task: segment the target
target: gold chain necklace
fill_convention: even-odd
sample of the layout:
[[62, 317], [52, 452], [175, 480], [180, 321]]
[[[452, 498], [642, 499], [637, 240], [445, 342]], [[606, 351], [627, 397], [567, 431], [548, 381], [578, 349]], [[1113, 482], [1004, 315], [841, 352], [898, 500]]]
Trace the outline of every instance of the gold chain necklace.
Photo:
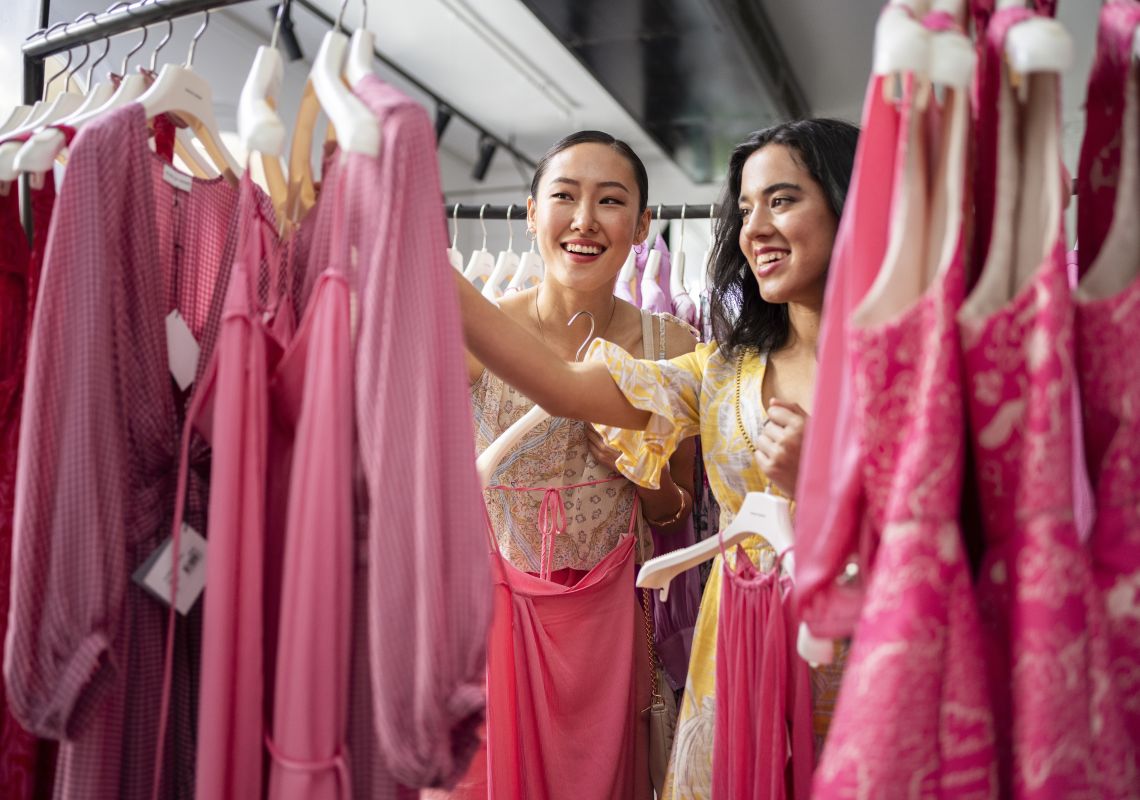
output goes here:
[[[538, 291], [536, 288], [535, 293], [535, 310], [540, 332], [540, 337], [545, 344], [546, 342], [543, 323], [538, 302]], [[616, 310], [616, 294], [612, 301], [610, 314], [605, 327], [600, 333], [594, 335], [594, 338], [603, 338], [608, 331]], [[583, 312], [588, 314], [590, 312]]]
[[744, 440], [748, 445], [751, 450], [755, 451], [756, 447], [752, 439], [744, 426], [741, 408], [742, 402], [742, 376], [745, 358], [745, 354], [743, 351], [738, 355], [735, 380], [735, 412], [738, 430]]

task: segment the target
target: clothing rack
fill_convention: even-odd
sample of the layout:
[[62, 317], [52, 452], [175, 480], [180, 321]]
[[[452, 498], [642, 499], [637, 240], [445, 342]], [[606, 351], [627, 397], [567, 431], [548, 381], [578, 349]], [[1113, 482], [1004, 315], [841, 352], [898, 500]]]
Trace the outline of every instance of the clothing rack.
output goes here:
[[[526, 201], [510, 205], [474, 204], [444, 204], [444, 212], [448, 219], [521, 220], [526, 219]], [[668, 205], [648, 205], [653, 220], [709, 219], [715, 216], [715, 204], [702, 203], [698, 204]]]
[[[105, 38], [200, 12], [206, 12], [251, 0], [138, 0], [117, 10], [100, 13], [77, 20], [48, 33], [42, 29], [28, 37], [22, 47], [25, 64], [24, 102], [29, 104], [40, 99], [42, 88], [42, 61], [50, 55], [97, 42]], [[521, 163], [534, 169], [536, 161], [502, 138], [490, 133], [472, 117], [374, 49], [373, 57], [430, 98], [436, 107], [465, 122], [479, 133], [482, 141], [492, 143]], [[281, 0], [300, 7], [332, 28], [336, 21], [307, 0]], [[48, 18], [49, 0], [41, 0], [43, 25]], [[350, 36], [354, 30], [342, 24], [341, 29]]]

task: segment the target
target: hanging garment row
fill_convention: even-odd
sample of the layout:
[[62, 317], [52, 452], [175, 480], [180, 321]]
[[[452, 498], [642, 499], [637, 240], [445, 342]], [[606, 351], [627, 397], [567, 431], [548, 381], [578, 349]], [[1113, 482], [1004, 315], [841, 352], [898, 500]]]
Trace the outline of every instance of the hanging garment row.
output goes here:
[[[697, 330], [701, 329], [701, 304], [706, 303], [707, 269], [711, 253], [706, 251], [699, 269], [686, 270], [685, 219], [714, 218], [714, 205], [699, 206], [700, 211], [687, 215], [689, 205], [670, 207], [671, 214], [666, 216], [661, 205], [656, 206], [655, 220], [660, 224], [671, 217], [680, 221], [676, 253], [671, 254], [663, 234], [663, 224], [657, 232], [652, 230], [645, 241], [632, 248], [616, 280], [614, 295], [646, 311], [671, 314]], [[482, 243], [465, 262], [459, 243], [460, 204], [455, 204], [450, 211], [453, 229], [451, 244], [447, 251], [449, 262], [489, 300], [496, 301], [505, 294], [535, 287], [543, 280], [544, 268], [534, 240], [534, 231], [528, 222], [527, 234], [531, 241], [529, 249], [520, 254], [514, 251], [515, 229], [511, 224], [512, 219], [526, 220], [526, 204], [495, 208], [492, 216], [487, 215], [488, 205], [477, 206], [479, 214], [472, 214], [472, 205], [464, 209], [463, 218], [478, 218], [483, 232]], [[509, 227], [508, 246], [496, 256], [487, 250], [487, 218], [505, 219]]]
[[[34, 121], [0, 136], [0, 159], [39, 176], [32, 191], [36, 240], [26, 253], [11, 184], [0, 195], [5, 248], [2, 538], [6, 601], [4, 775], [15, 775], [4, 796], [69, 798], [388, 797], [451, 781], [467, 767], [485, 702], [483, 676], [491, 587], [478, 482], [471, 467], [472, 428], [455, 298], [433, 289], [448, 279], [445, 224], [436, 211], [441, 191], [432, 122], [422, 107], [371, 73], [371, 38], [363, 27], [350, 38], [337, 28], [326, 34], [310, 73], [287, 168], [282, 162], [288, 130], [272, 109], [282, 61], [273, 45], [258, 49], [239, 107], [239, 129], [250, 162], [237, 164], [218, 133], [209, 84], [193, 71], [193, 50], [206, 28], [207, 12], [185, 64], [165, 64], [156, 76], [124, 74], [113, 92], [95, 87], [77, 102], [56, 97]], [[327, 142], [319, 176], [308, 166], [318, 112], [330, 118], [337, 140]], [[204, 149], [205, 171], [177, 156], [183, 135]], [[61, 742], [52, 777], [51, 752], [32, 735]], [[250, 178], [255, 160], [267, 178], [267, 192]], [[53, 203], [57, 159], [67, 162]], [[210, 588], [200, 602], [208, 549]], [[8, 747], [16, 722], [27, 732]]]

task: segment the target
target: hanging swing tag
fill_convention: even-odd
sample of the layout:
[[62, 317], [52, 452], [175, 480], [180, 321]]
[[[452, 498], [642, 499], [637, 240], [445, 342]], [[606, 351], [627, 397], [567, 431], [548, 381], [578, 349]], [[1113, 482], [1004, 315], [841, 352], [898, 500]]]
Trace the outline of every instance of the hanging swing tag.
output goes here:
[[169, 367], [172, 375], [181, 390], [185, 391], [194, 381], [200, 355], [200, 347], [188, 325], [176, 308], [165, 318]]
[[[206, 540], [194, 529], [183, 522], [179, 544], [179, 571], [177, 593], [174, 604], [177, 611], [184, 616], [191, 610], [204, 589], [206, 578]], [[171, 587], [173, 577], [172, 558], [173, 536], [167, 538], [135, 572], [132, 579], [165, 605], [170, 605]]]

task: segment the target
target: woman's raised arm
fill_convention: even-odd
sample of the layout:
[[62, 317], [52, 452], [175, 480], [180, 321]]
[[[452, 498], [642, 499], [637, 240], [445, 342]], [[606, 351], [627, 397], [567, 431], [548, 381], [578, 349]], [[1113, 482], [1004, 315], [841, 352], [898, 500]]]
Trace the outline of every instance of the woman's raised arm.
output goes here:
[[553, 416], [571, 418], [634, 430], [643, 430], [649, 422], [650, 414], [633, 407], [615, 383], [605, 365], [599, 362], [575, 363], [565, 361], [485, 298], [459, 272], [454, 272], [460, 303], [465, 340], [469, 352], [497, 376], [520, 391]]

